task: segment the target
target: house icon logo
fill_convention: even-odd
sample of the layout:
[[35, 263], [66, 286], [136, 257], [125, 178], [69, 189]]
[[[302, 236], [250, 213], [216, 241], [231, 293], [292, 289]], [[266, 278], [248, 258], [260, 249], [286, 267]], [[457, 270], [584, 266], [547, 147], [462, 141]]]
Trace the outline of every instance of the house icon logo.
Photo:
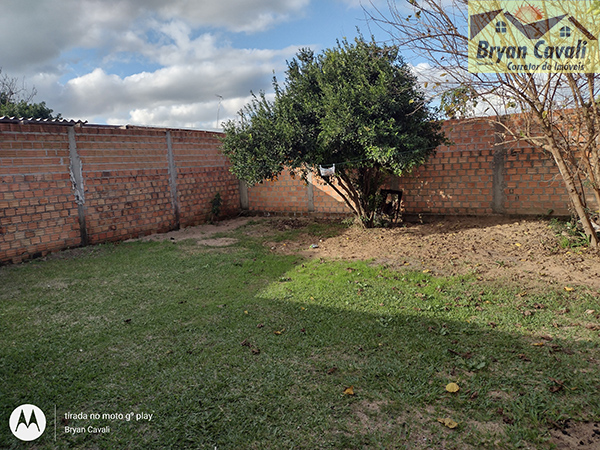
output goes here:
[[14, 436], [23, 441], [32, 441], [40, 437], [43, 433], [46, 427], [46, 417], [42, 410], [37, 406], [30, 404], [23, 404], [16, 408], [12, 413], [9, 419], [9, 427]]
[[600, 60], [598, 50], [598, 37], [600, 33], [600, 18], [589, 13], [592, 3], [585, 0], [564, 2], [532, 0], [523, 2], [511, 0], [480, 0], [469, 2], [469, 71], [475, 73], [600, 73]]

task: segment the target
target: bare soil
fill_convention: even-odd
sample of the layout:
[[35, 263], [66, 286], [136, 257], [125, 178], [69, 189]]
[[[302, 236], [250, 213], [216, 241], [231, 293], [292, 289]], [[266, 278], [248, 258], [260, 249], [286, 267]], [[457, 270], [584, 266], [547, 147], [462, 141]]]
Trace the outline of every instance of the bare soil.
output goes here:
[[406, 223], [399, 227], [370, 229], [353, 226], [334, 237], [320, 239], [307, 235], [293, 241], [274, 244], [277, 250], [287, 252], [297, 251], [315, 257], [331, 259], [369, 259], [394, 267], [407, 267], [418, 270], [425, 270], [443, 275], [455, 275], [475, 272], [482, 279], [495, 280], [502, 279], [515, 281], [525, 286], [545, 284], [555, 284], [569, 288], [578, 285], [600, 290], [600, 252], [584, 248], [561, 248], [555, 231], [548, 220], [498, 217], [446, 217], [442, 218], [428, 218], [426, 222]]
[[[444, 275], [475, 273], [483, 280], [510, 280], [527, 287], [549, 284], [568, 289], [579, 285], [600, 291], [600, 251], [584, 248], [562, 248], [549, 221], [543, 219], [469, 216], [465, 217], [431, 217], [421, 221], [406, 222], [397, 227], [366, 229], [356, 226], [341, 228], [336, 233], [308, 233], [305, 227], [315, 220], [304, 218], [271, 218], [267, 219], [242, 217], [213, 224], [206, 224], [158, 235], [147, 236], [142, 240], [170, 240], [175, 242], [194, 238], [200, 245], [225, 246], [235, 243], [235, 239], [227, 237], [212, 237], [218, 233], [226, 233], [251, 222], [255, 225], [246, 228], [247, 235], [265, 237], [264, 243], [275, 252], [301, 254], [308, 257], [331, 259], [367, 259], [396, 268], [404, 267]], [[286, 241], [273, 241], [273, 230], [284, 231], [297, 230], [298, 234]]]
[[214, 238], [213, 235], [220, 233], [225, 233], [238, 228], [247, 223], [251, 219], [246, 217], [239, 217], [234, 219], [210, 224], [208, 223], [197, 226], [185, 228], [165, 233], [149, 235], [139, 239], [145, 241], [161, 241], [168, 240], [174, 242], [178, 242], [189, 239], [196, 240], [198, 244], [214, 247], [226, 246], [234, 244], [237, 240], [233, 238], [223, 237]]

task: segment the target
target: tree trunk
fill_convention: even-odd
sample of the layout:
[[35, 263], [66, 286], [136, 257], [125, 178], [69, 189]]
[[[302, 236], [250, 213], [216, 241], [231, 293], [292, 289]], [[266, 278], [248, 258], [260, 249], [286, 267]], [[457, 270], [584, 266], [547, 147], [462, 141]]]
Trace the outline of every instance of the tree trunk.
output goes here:
[[599, 245], [599, 239], [594, 229], [591, 224], [589, 216], [586, 211], [581, 197], [575, 186], [575, 182], [573, 176], [570, 171], [565, 162], [559, 148], [552, 144], [548, 145], [548, 149], [553, 156], [565, 184], [568, 194], [578, 216], [581, 221], [585, 233], [590, 239], [590, 246], [597, 248]]

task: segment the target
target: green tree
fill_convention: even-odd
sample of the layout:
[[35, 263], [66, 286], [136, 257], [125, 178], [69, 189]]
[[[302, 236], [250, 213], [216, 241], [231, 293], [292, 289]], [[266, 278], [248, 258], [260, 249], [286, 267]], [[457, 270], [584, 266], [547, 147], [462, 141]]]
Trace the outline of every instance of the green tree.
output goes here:
[[[486, 73], [469, 72], [468, 47], [476, 45], [477, 39], [470, 40], [471, 26], [468, 0], [388, 0], [388, 12], [382, 12], [374, 8], [370, 15], [373, 22], [389, 32], [394, 42], [428, 61], [432, 78], [439, 80], [433, 84], [432, 91], [441, 95], [441, 108], [450, 117], [484, 117], [498, 128], [500, 137], [506, 142], [527, 142], [551, 156], [561, 176], [573, 208], [592, 247], [600, 247], [600, 234], [595, 231], [594, 217], [600, 217], [600, 73], [537, 73], [527, 68]], [[552, 16], [571, 17], [581, 28], [598, 21], [600, 2], [594, 2], [590, 10], [587, 2], [555, 2], [545, 2], [555, 10]], [[509, 33], [496, 33], [507, 40], [497, 46], [507, 48], [514, 44]], [[506, 3], [488, 2], [492, 9], [504, 10]], [[515, 9], [522, 5], [518, 2], [513, 2]], [[543, 62], [554, 63], [549, 59]]]
[[33, 98], [37, 93], [35, 88], [29, 89], [25, 86], [24, 82], [21, 82], [16, 78], [3, 74], [0, 68], [0, 116], [31, 118], [42, 119], [61, 119], [61, 114], [53, 115], [53, 110], [47, 107], [45, 102], [37, 103], [32, 102]]
[[253, 100], [240, 111], [238, 120], [230, 120], [224, 126], [223, 150], [232, 163], [232, 173], [252, 184], [275, 177], [284, 170], [298, 171], [305, 177], [311, 171], [318, 173], [319, 166], [329, 167], [335, 164], [335, 175], [322, 177], [344, 200], [354, 213], [368, 227], [373, 225], [379, 190], [389, 175], [401, 175], [424, 163], [437, 146], [444, 142], [441, 126], [427, 106], [423, 94], [418, 88], [416, 79], [402, 59], [396, 46], [382, 45], [359, 37], [352, 44], [345, 40], [316, 56], [310, 49], [301, 50], [288, 65], [285, 83], [281, 87], [274, 78], [274, 101], [269, 100], [264, 93], [254, 96]]

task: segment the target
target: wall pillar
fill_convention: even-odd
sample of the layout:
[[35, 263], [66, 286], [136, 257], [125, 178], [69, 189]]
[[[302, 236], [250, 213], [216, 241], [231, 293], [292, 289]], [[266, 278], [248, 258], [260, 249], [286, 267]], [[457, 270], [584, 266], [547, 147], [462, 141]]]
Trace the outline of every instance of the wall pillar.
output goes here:
[[82, 170], [82, 162], [77, 150], [75, 134], [75, 127], [69, 127], [68, 130], [69, 156], [69, 173], [72, 185], [73, 192], [78, 209], [78, 217], [80, 229], [81, 243], [82, 246], [87, 246], [89, 241], [88, 237], [85, 212], [85, 191]]
[[171, 130], [166, 131], [167, 152], [168, 170], [169, 184], [171, 199], [175, 220], [174, 229], [176, 230], [180, 229], [180, 208], [177, 189], [177, 175], [172, 146]]
[[502, 128], [498, 123], [495, 127], [495, 134], [493, 154], [492, 171], [492, 202], [491, 207], [493, 212], [497, 214], [505, 214], [505, 182], [504, 180], [505, 168], [506, 148], [504, 144], [504, 140], [502, 134]]
[[315, 211], [314, 202], [314, 192], [313, 179], [313, 175], [312, 171], [309, 170], [307, 176], [307, 194], [308, 212], [313, 212]]

